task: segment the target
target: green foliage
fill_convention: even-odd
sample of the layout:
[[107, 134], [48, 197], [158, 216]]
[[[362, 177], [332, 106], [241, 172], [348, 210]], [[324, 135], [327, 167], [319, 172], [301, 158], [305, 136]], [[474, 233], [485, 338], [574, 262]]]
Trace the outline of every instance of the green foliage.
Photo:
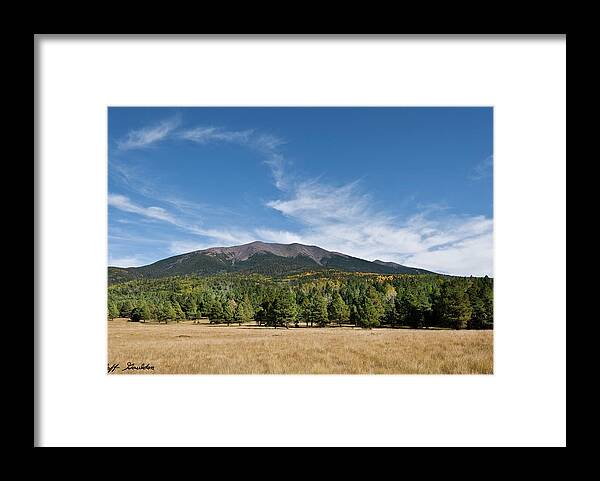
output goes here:
[[442, 285], [440, 304], [439, 308], [443, 325], [455, 329], [462, 329], [466, 328], [472, 314], [472, 308], [464, 286], [447, 282]]
[[124, 299], [120, 304], [119, 313], [120, 317], [130, 318], [134, 307], [133, 304], [129, 299]]
[[181, 306], [187, 319], [195, 319], [198, 315], [198, 304], [196, 298], [190, 296], [186, 296]]
[[142, 318], [141, 313], [141, 309], [138, 307], [134, 307], [136, 308], [133, 308], [131, 313], [130, 316], [130, 321], [133, 322], [139, 322]]
[[426, 327], [429, 323], [430, 315], [432, 311], [432, 305], [429, 296], [425, 290], [417, 288], [406, 292], [400, 300], [396, 302], [396, 320], [400, 320], [405, 324], [413, 328], [419, 328]]
[[234, 320], [239, 324], [245, 323], [251, 321], [253, 317], [253, 310], [249, 300], [246, 296], [242, 301], [237, 304], [234, 316]]
[[222, 303], [218, 299], [212, 298], [208, 302], [207, 313], [211, 321], [216, 323], [220, 322], [224, 319], [225, 315]]
[[329, 308], [329, 320], [336, 322], [341, 325], [344, 322], [348, 321], [350, 316], [350, 310], [348, 306], [344, 301], [338, 291], [333, 296], [331, 304]]
[[297, 319], [302, 321], [305, 322], [307, 327], [308, 327], [310, 320], [310, 301], [308, 297], [304, 296], [301, 302], [299, 307]]
[[109, 302], [108, 305], [108, 319], [113, 319], [119, 317], [119, 310], [116, 303], [114, 302]]
[[148, 304], [144, 302], [139, 309], [139, 313], [141, 317], [141, 320], [148, 320], [152, 318], [152, 312], [150, 307]]
[[329, 322], [328, 307], [327, 298], [321, 294], [317, 293], [313, 293], [309, 298], [308, 311], [308, 319], [311, 325], [311, 326], [315, 324], [321, 327], [326, 326]]
[[174, 318], [172, 318], [178, 321], [186, 318], [185, 314], [179, 302], [175, 301], [173, 302]]
[[296, 320], [298, 309], [294, 293], [290, 289], [285, 289], [279, 293], [274, 301], [272, 309], [273, 309], [273, 314], [270, 318], [270, 323], [276, 327], [280, 325], [287, 327]]
[[134, 309], [140, 320], [157, 320], [163, 322], [206, 316], [214, 323], [229, 322], [242, 323], [254, 320], [259, 324], [278, 327], [302, 322], [307, 326], [324, 326], [331, 322], [340, 324], [349, 321], [355, 325], [368, 328], [380, 326], [398, 327], [448, 327], [456, 329], [493, 329], [493, 280], [489, 278], [471, 278], [430, 275], [382, 275], [329, 271], [278, 278], [252, 274], [224, 274], [207, 277], [176, 277], [156, 279], [139, 279], [108, 287], [108, 316], [131, 318]]
[[225, 321], [228, 325], [235, 320], [235, 316], [237, 305], [234, 299], [229, 299], [223, 303], [223, 316]]
[[467, 292], [472, 309], [472, 313], [468, 323], [468, 328], [473, 329], [488, 329], [493, 327], [493, 293], [489, 278], [485, 277], [482, 283], [473, 282]]
[[333, 255], [323, 258], [320, 265], [310, 257], [302, 255], [291, 257], [285, 257], [266, 252], [256, 254], [245, 260], [232, 262], [230, 257], [224, 254], [211, 254], [196, 252], [162, 260], [146, 266], [126, 268], [108, 267], [108, 274], [109, 286], [137, 279], [152, 279], [174, 276], [187, 276], [191, 275], [210, 276], [226, 273], [257, 274], [269, 276], [282, 276], [310, 272], [317, 272], [326, 273], [331, 270], [335, 270], [343, 272], [363, 272], [383, 274], [406, 274], [415, 275], [432, 273], [424, 270], [398, 265], [393, 266], [368, 261], [350, 256], [338, 255]]
[[381, 318], [384, 313], [384, 307], [380, 296], [376, 290], [370, 286], [362, 301], [358, 307], [358, 314], [359, 318], [358, 325], [364, 328], [370, 328], [379, 326]]

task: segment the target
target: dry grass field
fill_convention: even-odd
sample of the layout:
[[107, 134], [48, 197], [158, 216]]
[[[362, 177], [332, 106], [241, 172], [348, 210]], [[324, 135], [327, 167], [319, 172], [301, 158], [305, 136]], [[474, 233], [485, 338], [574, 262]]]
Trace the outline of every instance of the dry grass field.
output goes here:
[[[348, 327], [275, 329], [248, 325], [195, 325], [190, 322], [163, 324], [129, 322], [125, 319], [108, 320], [108, 362], [114, 367], [111, 374], [429, 374], [491, 374], [493, 370], [493, 331], [416, 330], [404, 329], [380, 329], [366, 330]], [[155, 369], [124, 369], [130, 362], [136, 368], [143, 364]]]

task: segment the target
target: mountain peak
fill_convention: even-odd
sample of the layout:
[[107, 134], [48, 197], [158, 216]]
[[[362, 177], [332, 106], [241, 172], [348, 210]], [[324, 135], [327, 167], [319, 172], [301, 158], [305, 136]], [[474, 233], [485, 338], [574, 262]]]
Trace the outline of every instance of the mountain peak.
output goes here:
[[150, 278], [187, 275], [208, 275], [231, 272], [258, 273], [270, 275], [287, 275], [295, 273], [318, 271], [324, 269], [341, 271], [386, 274], [426, 274], [431, 272], [394, 263], [377, 260], [372, 262], [334, 251], [329, 251], [320, 247], [297, 243], [283, 244], [254, 241], [243, 245], [223, 247], [213, 247], [167, 258], [142, 267], [122, 268], [109, 267], [109, 282], [113, 283], [139, 278]]
[[237, 246], [225, 247], [214, 247], [195, 252], [198, 253], [205, 253], [211, 255], [223, 254], [235, 262], [244, 261], [259, 253], [267, 253], [286, 258], [293, 258], [299, 256], [308, 257], [320, 265], [323, 258], [336, 254], [316, 246], [310, 246], [297, 243], [286, 244], [270, 243], [259, 241], [254, 241], [249, 243]]

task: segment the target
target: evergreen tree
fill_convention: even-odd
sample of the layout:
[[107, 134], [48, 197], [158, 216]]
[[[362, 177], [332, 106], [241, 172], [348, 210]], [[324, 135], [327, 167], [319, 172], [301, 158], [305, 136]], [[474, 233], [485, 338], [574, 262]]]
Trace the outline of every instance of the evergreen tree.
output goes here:
[[139, 322], [142, 318], [141, 312], [141, 308], [137, 307], [136, 307], [132, 309], [130, 316], [130, 321], [133, 322]]
[[149, 306], [148, 303], [144, 302], [141, 307], [140, 310], [140, 316], [142, 317], [139, 319], [145, 321], [151, 319], [152, 317], [151, 311]]
[[128, 298], [121, 303], [120, 310], [120, 317], [129, 318], [131, 317], [131, 314], [134, 307], [132, 303]]
[[361, 327], [366, 328], [370, 328], [379, 326], [380, 320], [384, 313], [384, 308], [380, 297], [377, 291], [373, 287], [369, 287], [368, 291], [361, 304], [358, 311], [359, 318], [358, 322]]
[[214, 323], [218, 323], [224, 318], [223, 305], [219, 300], [215, 299], [211, 299], [208, 306], [208, 314], [211, 323], [216, 322]]
[[310, 298], [309, 312], [308, 317], [311, 325], [316, 324], [321, 327], [323, 327], [329, 323], [328, 312], [328, 305], [326, 297], [319, 293], [314, 293]]
[[178, 322], [181, 320], [185, 319], [185, 314], [181, 306], [178, 301], [175, 301], [171, 304], [173, 305], [174, 315], [174, 319]]
[[298, 311], [294, 293], [291, 290], [287, 289], [281, 292], [275, 300], [273, 308], [273, 325], [276, 327], [281, 324], [287, 328], [289, 324], [295, 322]]
[[454, 329], [465, 329], [471, 317], [472, 309], [468, 296], [463, 286], [456, 282], [447, 281], [443, 286], [441, 292], [441, 305], [443, 321], [445, 325]]
[[235, 316], [237, 305], [237, 304], [234, 299], [230, 299], [225, 302], [223, 306], [223, 310], [224, 318], [228, 326], [235, 320]]
[[358, 308], [356, 304], [352, 304], [350, 307], [350, 322], [352, 322], [356, 328], [357, 325], [358, 327], [359, 321], [359, 317]]
[[247, 300], [248, 299], [244, 299], [243, 301], [238, 303], [235, 310], [234, 317], [234, 321], [240, 325], [251, 320], [251, 309]]
[[344, 322], [349, 320], [350, 311], [347, 305], [342, 298], [338, 291], [333, 296], [329, 311], [329, 319], [332, 321], [337, 321], [340, 326]]
[[184, 302], [182, 306], [181, 306], [185, 314], [185, 318], [190, 319], [196, 319], [198, 312], [198, 306], [195, 297], [188, 297]]
[[431, 308], [431, 304], [428, 296], [422, 289], [415, 289], [405, 293], [399, 305], [400, 309], [400, 316], [404, 323], [413, 328], [421, 328], [426, 325]]
[[311, 305], [310, 301], [308, 297], [304, 297], [300, 306], [299, 310], [299, 314], [298, 318], [305, 322], [307, 328], [309, 326], [310, 318], [310, 309]]
[[157, 306], [157, 317], [159, 322], [163, 322], [167, 323], [169, 318], [169, 313], [167, 307], [167, 305], [163, 302]]
[[171, 302], [167, 301], [165, 304], [165, 310], [166, 320], [175, 320], [177, 316], [176, 310], [175, 310], [173, 305]]
[[[192, 318], [195, 309], [198, 315], [206, 315], [214, 322], [222, 322], [227, 308], [227, 318], [239, 323], [254, 318], [259, 325], [279, 326], [283, 323], [302, 322], [309, 326], [323, 326], [329, 322], [342, 323], [347, 322], [346, 313], [351, 322], [362, 327], [372, 327], [382, 324], [396, 325], [401, 324], [416, 327], [438, 326], [443, 327], [483, 329], [493, 329], [493, 279], [438, 276], [434, 275], [402, 275], [384, 276], [328, 271], [288, 278], [278, 278], [253, 274], [228, 274], [203, 277], [178, 277], [155, 279], [138, 279], [110, 285], [108, 289], [107, 318], [122, 317], [130, 318], [136, 306], [140, 320], [157, 319], [161, 322], [175, 319]], [[288, 305], [296, 308], [296, 316], [291, 316], [286, 313]], [[234, 309], [232, 303], [227, 304], [229, 299], [236, 300]]]
[[119, 317], [119, 310], [117, 307], [116, 303], [112, 302], [108, 302], [108, 319], [113, 319]]

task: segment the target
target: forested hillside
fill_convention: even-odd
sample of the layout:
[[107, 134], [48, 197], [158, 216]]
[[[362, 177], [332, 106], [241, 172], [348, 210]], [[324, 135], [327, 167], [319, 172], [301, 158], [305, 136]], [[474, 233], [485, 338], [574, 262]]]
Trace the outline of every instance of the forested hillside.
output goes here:
[[328, 251], [317, 246], [310, 246], [296, 243], [290, 244], [280, 244], [255, 241], [245, 245], [226, 247], [216, 247], [187, 253], [160, 260], [151, 264], [139, 267], [108, 267], [109, 284], [136, 279], [143, 279], [190, 275], [211, 275], [231, 272], [277, 276], [334, 269], [347, 272], [366, 272], [384, 274], [431, 274], [432, 272], [391, 262], [376, 261], [372, 262], [337, 252]]
[[299, 325], [317, 327], [346, 324], [369, 328], [381, 326], [393, 327], [406, 326], [415, 328], [442, 327], [457, 329], [493, 329], [493, 279], [486, 277], [450, 277], [435, 275], [384, 275], [328, 271], [293, 275], [285, 277], [273, 277], [257, 274], [223, 274], [204, 277], [190, 276], [155, 279], [140, 279], [108, 286], [108, 318], [125, 317], [135, 320], [156, 320], [166, 322], [207, 317], [214, 323], [240, 323], [255, 322], [261, 325], [290, 327]]

